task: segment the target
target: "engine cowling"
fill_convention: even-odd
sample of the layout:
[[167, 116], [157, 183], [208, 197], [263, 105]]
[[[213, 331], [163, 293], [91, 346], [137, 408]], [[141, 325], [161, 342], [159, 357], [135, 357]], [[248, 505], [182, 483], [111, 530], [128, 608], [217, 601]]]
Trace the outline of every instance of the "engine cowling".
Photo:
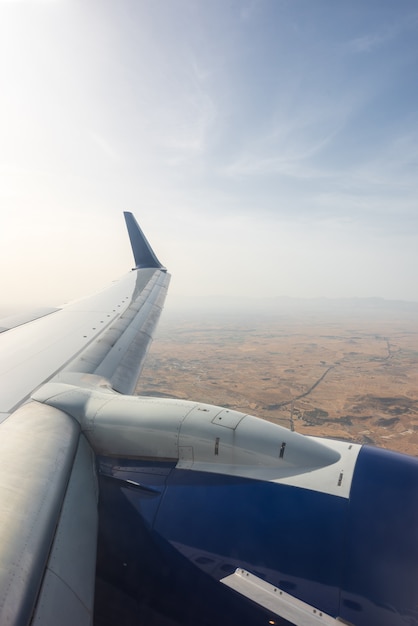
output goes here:
[[[242, 595], [260, 604], [260, 623], [265, 623], [267, 615], [290, 620], [281, 603], [271, 598], [279, 590], [295, 603], [293, 623], [300, 623], [300, 611], [310, 610], [331, 620], [338, 619], [357, 626], [418, 624], [418, 459], [370, 447], [303, 436], [255, 417], [219, 407], [186, 401], [122, 396], [110, 390], [55, 384], [42, 389], [35, 398], [70, 414], [80, 422], [81, 428], [98, 457], [102, 478], [102, 502], [106, 503], [106, 479], [112, 479], [129, 511], [134, 511], [146, 531], [169, 559], [178, 554], [177, 568], [189, 562], [207, 577], [233, 587]], [[248, 572], [264, 590], [254, 596], [247, 585], [235, 582], [240, 570]], [[113, 516], [111, 539], [124, 532], [110, 508], [103, 504], [103, 514]], [[133, 559], [134, 551], [119, 558]]]

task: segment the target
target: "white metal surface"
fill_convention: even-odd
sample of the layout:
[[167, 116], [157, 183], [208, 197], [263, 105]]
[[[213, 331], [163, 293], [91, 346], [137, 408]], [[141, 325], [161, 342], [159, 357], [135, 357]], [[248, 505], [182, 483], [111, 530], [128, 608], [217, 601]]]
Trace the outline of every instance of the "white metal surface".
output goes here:
[[0, 335], [0, 376], [2, 383], [0, 391], [0, 412], [11, 412], [37, 387], [57, 372], [97, 336], [127, 307], [135, 285], [135, 273], [130, 273], [106, 290], [83, 300], [73, 303], [54, 313], [8, 331]]
[[77, 419], [96, 453], [132, 457], [178, 460], [178, 440], [180, 427], [182, 422], [195, 403], [178, 400], [168, 401], [164, 399], [119, 395], [110, 390], [87, 389], [60, 383], [49, 383], [33, 395], [35, 399], [55, 407], [61, 406], [63, 410]]
[[0, 624], [11, 626], [27, 623], [33, 611], [56, 528], [76, 451], [80, 428], [72, 418], [56, 409], [36, 403], [29, 403], [18, 410], [15, 414], [0, 425]]
[[[98, 294], [70, 304], [60, 310], [7, 331], [0, 334], [0, 413], [11, 413], [38, 387], [62, 371], [93, 372], [100, 367], [102, 376], [107, 376], [118, 391], [126, 392], [125, 386], [132, 390], [151, 339], [152, 332], [157, 322], [169, 277], [164, 271], [146, 269], [131, 272]], [[132, 346], [138, 347], [138, 341], [141, 349], [134, 359], [131, 354]], [[153, 296], [147, 301], [151, 291]]]
[[362, 446], [358, 444], [354, 444], [347, 442], [316, 437], [308, 437], [308, 438], [325, 445], [336, 452], [340, 455], [339, 461], [332, 465], [316, 469], [303, 476], [303, 483], [301, 477], [297, 475], [284, 478], [280, 480], [281, 483], [293, 486], [301, 487], [312, 490], [348, 498], [350, 494], [351, 484], [354, 471], [358, 456]]
[[300, 600], [243, 569], [237, 569], [234, 573], [222, 579], [222, 583], [275, 614], [287, 620], [296, 626], [319, 626], [320, 624], [328, 626], [334, 626], [340, 623], [337, 619]]
[[[81, 381], [89, 386], [110, 387], [121, 393], [130, 393], [134, 388], [160, 315], [170, 275], [162, 268], [133, 217], [127, 214], [126, 219], [137, 268], [97, 294], [55, 310], [44, 309], [0, 320], [0, 624], [11, 626], [46, 625], [89, 626], [93, 621], [98, 512], [94, 454], [74, 417], [53, 407], [30, 400], [31, 394], [50, 381]], [[91, 399], [89, 408], [102, 407], [108, 399], [97, 396]], [[90, 418], [94, 429], [94, 412]]]
[[225, 415], [225, 409], [220, 414], [221, 408], [198, 404], [188, 414], [181, 426], [179, 442], [183, 448], [189, 447], [193, 451], [186, 457], [180, 457], [177, 467], [187, 469], [225, 474], [281, 483], [345, 498], [349, 497], [354, 469], [361, 446], [356, 444], [304, 436], [256, 417], [227, 410], [233, 414], [226, 421], [232, 423], [236, 421], [236, 428], [226, 428], [217, 423], [216, 415]]
[[54, 307], [44, 307], [22, 313], [16, 314], [0, 319], [0, 333], [11, 329], [21, 325], [40, 318], [50, 314], [59, 310], [58, 308]]
[[94, 455], [85, 438], [81, 436], [71, 476], [66, 493], [54, 541], [32, 623], [33, 625], [56, 624], [60, 626], [89, 626], [93, 621], [97, 533], [98, 520], [97, 501], [98, 497]]
[[185, 401], [119, 395], [108, 389], [51, 382], [35, 393], [32, 398], [65, 411], [77, 419], [95, 451], [100, 454], [161, 460], [165, 459], [176, 460], [178, 468], [237, 476], [291, 485], [345, 498], [349, 497], [353, 473], [360, 446], [304, 436], [258, 418], [215, 406]]

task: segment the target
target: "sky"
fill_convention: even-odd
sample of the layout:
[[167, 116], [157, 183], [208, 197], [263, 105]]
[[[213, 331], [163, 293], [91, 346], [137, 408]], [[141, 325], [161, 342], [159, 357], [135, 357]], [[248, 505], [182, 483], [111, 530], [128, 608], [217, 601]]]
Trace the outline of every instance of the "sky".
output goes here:
[[288, 296], [302, 298], [376, 297], [418, 301], [418, 10], [416, 0], [239, 0], [0, 0], [0, 308], [55, 305], [87, 295], [128, 271], [133, 263], [121, 211], [131, 210], [173, 278], [170, 290], [173, 298]]

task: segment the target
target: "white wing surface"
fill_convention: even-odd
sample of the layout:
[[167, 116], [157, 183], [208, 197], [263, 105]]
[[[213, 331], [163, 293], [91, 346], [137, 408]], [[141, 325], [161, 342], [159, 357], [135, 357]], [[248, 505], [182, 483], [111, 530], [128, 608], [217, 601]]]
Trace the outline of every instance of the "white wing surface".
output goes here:
[[29, 397], [34, 390], [47, 381], [57, 377], [62, 381], [69, 373], [94, 374], [106, 379], [115, 390], [124, 393], [131, 393], [135, 387], [163, 305], [170, 277], [157, 259], [131, 213], [125, 213], [136, 265], [132, 271], [103, 291], [59, 309], [39, 313], [37, 319], [23, 318], [19, 325], [7, 319], [0, 335], [0, 415], [4, 419]]
[[134, 390], [159, 317], [170, 278], [152, 250], [132, 214], [126, 212], [125, 216], [135, 260], [135, 269], [103, 291], [59, 309], [44, 309], [0, 321], [0, 458], [2, 462], [0, 477], [0, 623], [12, 626], [54, 625], [67, 626], [92, 626], [93, 616], [98, 523], [96, 462], [94, 453], [81, 430], [79, 423], [67, 414], [32, 400], [33, 393], [48, 381], [79, 381], [90, 386], [103, 386], [127, 394]]

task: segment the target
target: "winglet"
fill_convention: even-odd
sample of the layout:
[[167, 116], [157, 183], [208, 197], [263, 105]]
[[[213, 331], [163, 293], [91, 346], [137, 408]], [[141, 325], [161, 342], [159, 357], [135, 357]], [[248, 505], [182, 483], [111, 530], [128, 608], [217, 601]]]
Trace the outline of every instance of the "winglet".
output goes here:
[[131, 212], [124, 212], [125, 219], [136, 265], [134, 269], [151, 268], [159, 268], [165, 271], [165, 269], [156, 256], [150, 245], [138, 224], [135, 218]]

